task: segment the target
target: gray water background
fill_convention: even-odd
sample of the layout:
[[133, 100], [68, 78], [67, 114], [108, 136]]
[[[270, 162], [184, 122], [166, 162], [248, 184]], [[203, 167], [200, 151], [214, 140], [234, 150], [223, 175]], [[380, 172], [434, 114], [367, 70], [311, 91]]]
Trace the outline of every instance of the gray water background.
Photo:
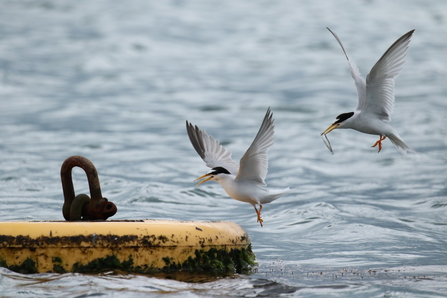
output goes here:
[[[119, 211], [112, 219], [226, 220], [239, 224], [249, 233], [259, 266], [252, 275], [237, 275], [204, 282], [171, 280], [153, 276], [102, 274], [98, 275], [54, 274], [22, 275], [0, 268], [0, 297], [215, 297], [294, 296], [301, 297], [438, 297], [447, 294], [447, 190], [446, 186], [447, 152], [447, 2], [442, 0], [352, 1], [138, 1], [0, 1], [0, 221], [61, 220], [62, 193], [59, 172], [62, 162], [71, 155], [84, 155], [97, 166], [104, 196], [117, 204]], [[396, 105], [392, 124], [407, 143], [421, 154], [402, 157], [387, 139], [380, 155], [371, 146], [378, 138], [349, 130], [334, 131], [329, 136], [336, 155], [331, 155], [318, 135], [341, 113], [351, 111], [356, 107], [356, 92], [344, 54], [326, 26], [337, 33], [364, 76], [389, 46], [399, 37], [411, 29], [416, 29], [402, 73], [396, 80]], [[212, 182], [196, 187], [193, 180], [208, 170], [190, 144], [185, 131], [185, 120], [189, 120], [221, 141], [238, 161], [252, 141], [269, 105], [276, 120], [275, 143], [269, 152], [268, 186], [279, 188], [290, 186], [298, 190], [263, 208], [264, 228], [259, 227], [252, 206], [228, 198], [217, 183]], [[76, 192], [88, 192], [85, 176], [81, 170], [74, 169]]]

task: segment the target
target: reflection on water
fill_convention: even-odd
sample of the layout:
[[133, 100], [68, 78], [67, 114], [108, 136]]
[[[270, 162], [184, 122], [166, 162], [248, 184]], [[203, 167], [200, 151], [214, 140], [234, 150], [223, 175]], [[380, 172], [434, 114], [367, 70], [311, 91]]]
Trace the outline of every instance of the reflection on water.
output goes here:
[[[84, 297], [96, 295], [144, 297], [148, 294], [189, 297], [206, 296], [362, 296], [407, 295], [417, 297], [445, 295], [447, 189], [445, 183], [447, 132], [445, 126], [447, 89], [446, 84], [445, 35], [446, 8], [444, 1], [371, 1], [354, 3], [286, 1], [190, 1], [62, 2], [47, 0], [1, 2], [0, 14], [0, 220], [61, 220], [62, 192], [59, 174], [61, 163], [70, 155], [82, 155], [90, 159], [97, 168], [104, 196], [116, 204], [120, 210], [112, 219], [230, 220], [240, 225], [249, 233], [260, 266], [252, 275], [216, 276], [141, 276], [110, 272], [99, 275], [61, 274], [20, 275], [0, 268], [0, 290], [4, 297], [45, 297], [49, 295]], [[355, 108], [357, 96], [345, 57], [325, 26], [337, 32], [364, 76], [391, 43], [407, 31], [416, 28], [402, 73], [396, 80], [396, 105], [392, 124], [406, 142], [421, 154], [402, 157], [388, 140], [379, 155], [371, 146], [377, 138], [352, 131], [335, 131], [331, 133], [332, 156], [321, 140], [320, 133], [334, 120], [333, 116]], [[270, 150], [267, 183], [274, 188], [291, 186], [297, 191], [263, 207], [264, 228], [259, 227], [249, 205], [230, 199], [216, 182], [195, 187], [193, 180], [208, 170], [192, 148], [185, 131], [185, 119], [193, 122], [221, 141], [238, 162], [259, 129], [259, 120], [270, 105], [276, 120], [275, 144]], [[73, 173], [76, 193], [88, 193], [85, 174], [76, 168]]]

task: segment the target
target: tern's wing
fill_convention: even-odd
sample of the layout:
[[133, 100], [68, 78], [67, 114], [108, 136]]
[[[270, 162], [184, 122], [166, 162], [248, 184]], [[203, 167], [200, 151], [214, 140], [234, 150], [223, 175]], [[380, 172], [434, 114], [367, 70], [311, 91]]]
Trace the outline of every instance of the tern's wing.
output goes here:
[[331, 29], [327, 28], [333, 35], [336, 39], [340, 45], [348, 61], [350, 68], [352, 78], [354, 79], [357, 90], [359, 100], [357, 108], [357, 110], [361, 110], [362, 109], [365, 102], [366, 94], [366, 84], [358, 68], [355, 63], [348, 55], [344, 47], [336, 33], [334, 33]]
[[241, 159], [239, 172], [236, 178], [238, 180], [250, 180], [262, 185], [266, 185], [264, 181], [268, 171], [268, 161], [267, 152], [269, 148], [273, 143], [274, 135], [274, 122], [270, 108], [268, 109], [257, 135], [249, 148]]
[[204, 161], [208, 167], [212, 168], [220, 166], [228, 170], [232, 175], [237, 175], [239, 166], [232, 160], [231, 156], [231, 152], [227, 151], [222, 145], [211, 136], [197, 127], [186, 121], [186, 127], [189, 138], [194, 148], [200, 156]]
[[411, 30], [394, 42], [372, 68], [366, 79], [366, 99], [363, 111], [366, 113], [372, 113], [376, 115], [381, 119], [385, 121], [391, 121], [390, 115], [393, 113], [395, 99], [394, 94], [394, 80], [399, 74], [402, 69], [404, 63], [407, 50], [414, 30]]

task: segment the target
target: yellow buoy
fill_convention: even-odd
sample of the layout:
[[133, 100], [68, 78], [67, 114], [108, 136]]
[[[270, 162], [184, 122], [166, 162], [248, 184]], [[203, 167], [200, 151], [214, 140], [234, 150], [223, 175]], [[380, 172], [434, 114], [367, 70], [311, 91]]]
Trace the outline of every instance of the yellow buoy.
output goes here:
[[179, 271], [200, 272], [240, 272], [250, 269], [256, 262], [247, 233], [238, 225], [231, 222], [178, 221], [162, 220], [124, 220], [122, 221], [79, 221], [75, 222], [57, 221], [42, 221], [0, 222], [0, 266], [20, 273], [67, 272], [102, 272], [110, 270], [121, 270], [127, 272], [146, 273]]
[[[103, 221], [117, 213], [117, 206], [102, 196], [97, 171], [92, 162], [84, 157], [75, 155], [66, 159], [61, 167], [61, 177], [64, 200], [62, 211], [65, 221], [0, 222], [0, 267], [5, 267], [20, 273], [67, 272], [83, 272], [88, 273], [112, 270], [141, 273], [170, 272], [240, 272], [251, 269], [255, 259], [247, 233], [239, 226], [230, 222], [177, 221], [161, 220], [135, 220]], [[71, 172], [74, 167], [81, 167], [87, 175], [91, 198], [85, 194], [75, 195]]]

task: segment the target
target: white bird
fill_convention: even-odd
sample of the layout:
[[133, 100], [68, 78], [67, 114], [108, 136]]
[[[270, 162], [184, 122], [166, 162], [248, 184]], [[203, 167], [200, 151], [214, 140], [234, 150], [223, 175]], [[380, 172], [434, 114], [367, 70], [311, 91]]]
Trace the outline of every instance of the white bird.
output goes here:
[[372, 68], [365, 81], [362, 77], [355, 63], [350, 59], [339, 38], [334, 32], [327, 28], [334, 36], [340, 45], [348, 61], [350, 67], [351, 75], [354, 79], [358, 95], [358, 105], [355, 111], [341, 114], [336, 117], [336, 121], [327, 128], [320, 136], [325, 136], [326, 140], [323, 139], [328, 148], [332, 153], [332, 149], [326, 135], [333, 130], [339, 128], [350, 128], [367, 134], [380, 135], [379, 139], [372, 147], [378, 146], [378, 153], [382, 148], [382, 141], [388, 137], [390, 140], [402, 154], [406, 154], [407, 151], [414, 152], [408, 145], [406, 145], [394, 128], [389, 123], [393, 112], [395, 99], [394, 94], [394, 80], [399, 74], [405, 61], [404, 59], [414, 30], [409, 31], [392, 44], [388, 49]]
[[[263, 221], [261, 217], [262, 204], [270, 203], [292, 190], [288, 188], [280, 190], [267, 189], [262, 186], [266, 186], [265, 180], [268, 170], [268, 162], [267, 151], [273, 145], [274, 133], [274, 121], [269, 107], [260, 128], [260, 129], [251, 145], [240, 160], [240, 167], [232, 160], [230, 152], [225, 149], [222, 145], [211, 136], [204, 131], [186, 121], [186, 127], [189, 138], [194, 148], [207, 165], [212, 170], [194, 181], [205, 178], [196, 185], [199, 185], [209, 180], [213, 180], [219, 183], [230, 197], [236, 200], [249, 203], [253, 206], [257, 214], [257, 220], [263, 227]], [[255, 207], [259, 204], [259, 210]]]

